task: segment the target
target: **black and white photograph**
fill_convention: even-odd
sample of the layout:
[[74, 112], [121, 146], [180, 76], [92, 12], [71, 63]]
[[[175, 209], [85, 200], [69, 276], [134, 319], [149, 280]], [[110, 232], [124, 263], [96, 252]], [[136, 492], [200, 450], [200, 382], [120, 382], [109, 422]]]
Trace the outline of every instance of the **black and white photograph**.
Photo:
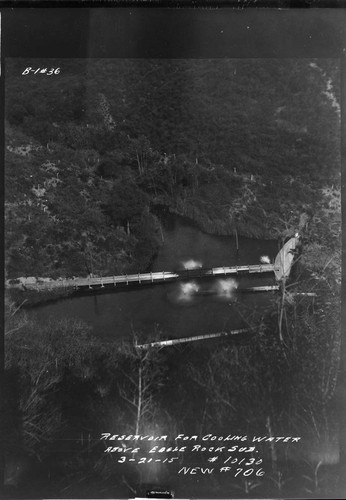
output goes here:
[[341, 324], [341, 145], [342, 63], [339, 57], [193, 57], [187, 56], [153, 57], [148, 50], [147, 56], [129, 57], [5, 57], [3, 69], [4, 105], [4, 278], [5, 282], [4, 489], [4, 499], [151, 498], [201, 499], [272, 498], [342, 498], [345, 492], [341, 458], [343, 452]]

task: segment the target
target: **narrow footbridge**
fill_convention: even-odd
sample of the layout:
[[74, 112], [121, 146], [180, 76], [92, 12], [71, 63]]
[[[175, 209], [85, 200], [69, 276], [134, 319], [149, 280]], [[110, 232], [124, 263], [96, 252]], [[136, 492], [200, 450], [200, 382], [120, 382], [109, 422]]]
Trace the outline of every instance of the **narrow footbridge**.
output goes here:
[[[94, 290], [98, 289], [132, 285], [148, 285], [152, 284], [195, 279], [232, 276], [252, 274], [270, 273], [274, 274], [277, 282], [285, 280], [289, 275], [295, 259], [296, 250], [300, 243], [298, 234], [284, 245], [277, 255], [274, 264], [268, 264], [218, 267], [212, 268], [185, 269], [172, 272], [166, 271], [132, 274], [128, 274], [117, 276], [95, 277], [61, 279], [53, 280], [49, 278], [20, 278], [16, 280], [9, 280], [16, 283], [7, 283], [6, 287], [23, 287], [30, 290], [55, 290], [59, 289]], [[265, 291], [259, 289], [255, 291]]]
[[264, 273], [274, 273], [274, 264], [262, 264], [260, 265], [254, 265], [226, 267], [190, 269], [186, 269], [174, 272], [166, 271], [122, 275], [116, 276], [78, 278], [51, 280], [36, 280], [36, 282], [28, 282], [22, 283], [26, 289], [39, 290], [50, 290], [58, 288], [90, 289], [113, 288], [119, 286], [139, 285], [143, 284], [174, 282], [172, 281], [206, 278], [231, 276]]

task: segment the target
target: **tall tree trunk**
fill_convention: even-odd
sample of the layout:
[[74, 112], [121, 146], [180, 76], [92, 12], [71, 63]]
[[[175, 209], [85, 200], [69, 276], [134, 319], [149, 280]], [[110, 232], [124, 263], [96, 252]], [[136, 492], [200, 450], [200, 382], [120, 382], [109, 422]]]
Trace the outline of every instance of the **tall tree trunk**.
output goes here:
[[282, 281], [282, 293], [280, 309], [279, 314], [279, 325], [278, 323], [279, 329], [279, 333], [280, 341], [283, 342], [282, 327], [282, 323], [283, 315], [285, 304], [285, 278], [283, 278]]
[[137, 412], [136, 425], [136, 429], [135, 434], [138, 435], [139, 433], [141, 415], [142, 401], [142, 366], [141, 363], [139, 367], [138, 378], [138, 397]]
[[[277, 455], [275, 445], [273, 441], [270, 442], [271, 454], [272, 468], [274, 473], [276, 474], [277, 470]], [[271, 420], [269, 415], [268, 414], [266, 425], [268, 433], [270, 437], [273, 437], [273, 433], [271, 425]]]

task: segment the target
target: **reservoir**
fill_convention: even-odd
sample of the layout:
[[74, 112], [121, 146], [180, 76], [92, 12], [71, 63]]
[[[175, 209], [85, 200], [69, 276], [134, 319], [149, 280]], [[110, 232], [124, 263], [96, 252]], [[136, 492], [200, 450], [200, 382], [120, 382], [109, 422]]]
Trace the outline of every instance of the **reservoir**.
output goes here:
[[[123, 338], [128, 338], [135, 333], [146, 339], [155, 334], [161, 338], [175, 338], [213, 333], [246, 327], [248, 319], [255, 308], [266, 308], [271, 306], [272, 292], [250, 293], [243, 291], [244, 288], [274, 284], [275, 280], [272, 274], [237, 277], [222, 277], [181, 281], [176, 282], [124, 288], [100, 294], [92, 292], [37, 307], [28, 313], [41, 322], [48, 321], [50, 317], [59, 318], [73, 318], [83, 321], [91, 327], [94, 334], [108, 341]], [[239, 237], [239, 252], [237, 252], [235, 238], [230, 236], [218, 236], [206, 234], [184, 218], [170, 215], [166, 217], [162, 235], [163, 241], [149, 271], [175, 271], [188, 268], [206, 268], [227, 266], [259, 264], [261, 256], [267, 256], [272, 263], [278, 251], [277, 241], [259, 240]]]

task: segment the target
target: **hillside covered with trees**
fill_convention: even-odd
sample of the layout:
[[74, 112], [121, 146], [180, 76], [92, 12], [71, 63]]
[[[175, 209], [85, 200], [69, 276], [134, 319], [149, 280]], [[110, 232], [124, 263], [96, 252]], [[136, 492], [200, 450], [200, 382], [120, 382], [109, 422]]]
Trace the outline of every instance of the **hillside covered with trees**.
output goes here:
[[[49, 60], [49, 68], [61, 68], [57, 75], [23, 73], [28, 61], [6, 60], [6, 149], [5, 186], [6, 278], [102, 275], [143, 271], [149, 267], [161, 243], [165, 211], [186, 216], [206, 232], [220, 235], [236, 233], [257, 238], [284, 238], [299, 230], [303, 238], [303, 251], [293, 269], [292, 281], [272, 295], [265, 310], [236, 303], [240, 314], [253, 333], [241, 337], [191, 343], [165, 349], [138, 349], [134, 343], [167, 338], [167, 333], [153, 324], [150, 338], [135, 330], [133, 338], [106, 342], [92, 333], [90, 325], [71, 318], [52, 317], [47, 321], [28, 312], [8, 294], [5, 305], [6, 339], [4, 409], [6, 498], [69, 497], [123, 498], [141, 494], [135, 485], [169, 483], [180, 497], [239, 498], [340, 497], [344, 475], [340, 462], [340, 294], [341, 216], [340, 193], [340, 88], [338, 61], [297, 59], [263, 60]], [[167, 445], [174, 445], [173, 435], [214, 433], [220, 435], [301, 436], [298, 447], [271, 443], [258, 444], [265, 474], [257, 476], [187, 476], [176, 473], [179, 466], [196, 463], [196, 456], [179, 453], [176, 464], [123, 464], [117, 453], [107, 453], [99, 433], [170, 435]], [[31, 67], [44, 69], [47, 62], [30, 60]], [[200, 455], [198, 464], [209, 468], [208, 455]]]
[[[8, 279], [23, 276], [48, 276], [52, 277], [93, 274], [116, 274], [147, 269], [160, 243], [160, 206], [189, 217], [205, 231], [220, 234], [232, 234], [236, 228], [239, 234], [256, 237], [277, 238], [283, 231], [297, 228], [303, 212], [314, 223], [323, 198], [327, 209], [333, 197], [337, 199], [340, 173], [339, 144], [339, 71], [334, 60], [125, 60], [50, 60], [48, 69], [60, 67], [60, 74], [48, 76], [44, 73], [22, 75], [28, 61], [10, 60], [6, 66], [6, 267]], [[31, 67], [44, 69], [42, 61], [30, 61]]]

